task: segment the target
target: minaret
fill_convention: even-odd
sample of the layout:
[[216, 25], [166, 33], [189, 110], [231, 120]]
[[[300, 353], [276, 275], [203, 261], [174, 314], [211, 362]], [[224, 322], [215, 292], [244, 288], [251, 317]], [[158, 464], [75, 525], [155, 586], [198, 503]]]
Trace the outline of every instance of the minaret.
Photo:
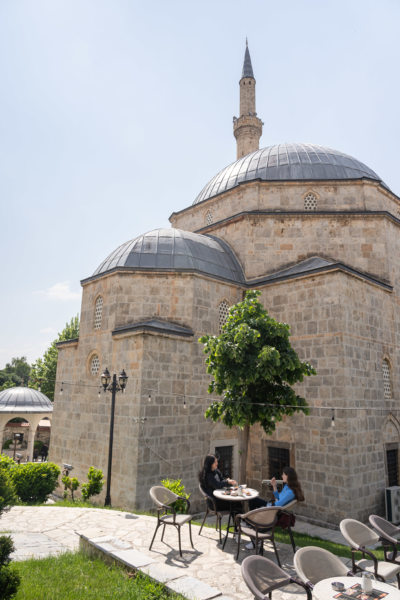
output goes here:
[[237, 141], [237, 157], [238, 159], [245, 155], [259, 149], [259, 139], [262, 134], [262, 121], [257, 117], [255, 99], [255, 89], [256, 81], [254, 77], [248, 45], [246, 37], [246, 47], [242, 72], [242, 76], [239, 82], [240, 90], [240, 114], [239, 118], [233, 117], [233, 127], [234, 135]]

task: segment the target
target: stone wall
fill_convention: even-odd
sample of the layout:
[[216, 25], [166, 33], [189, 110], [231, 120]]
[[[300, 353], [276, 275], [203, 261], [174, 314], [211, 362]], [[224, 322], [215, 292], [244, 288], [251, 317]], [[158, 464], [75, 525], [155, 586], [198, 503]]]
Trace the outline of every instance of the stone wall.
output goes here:
[[[291, 461], [297, 470], [306, 496], [306, 503], [297, 510], [308, 518], [337, 524], [342, 518], [351, 517], [364, 520], [374, 511], [382, 511], [383, 490], [387, 483], [385, 467], [385, 443], [400, 439], [399, 434], [392, 431], [390, 439], [386, 434], [386, 425], [392, 402], [383, 400], [382, 358], [389, 355], [394, 364], [399, 363], [400, 338], [392, 333], [399, 330], [399, 315], [391, 310], [394, 298], [392, 293], [343, 273], [334, 273], [269, 286], [263, 290], [262, 300], [274, 318], [291, 324], [291, 341], [301, 358], [312, 363], [317, 371], [317, 376], [306, 378], [303, 384], [297, 386], [298, 392], [305, 397], [312, 408], [308, 416], [299, 414], [278, 424], [275, 434], [267, 437], [259, 428], [252, 428], [248, 466], [252, 484], [259, 488], [261, 479], [268, 478], [268, 445], [281, 445], [291, 450]], [[333, 413], [335, 418], [335, 427], [331, 426]]]
[[309, 193], [313, 193], [317, 199], [317, 211], [387, 211], [396, 218], [400, 219], [400, 202], [398, 198], [376, 182], [365, 180], [357, 181], [329, 182], [248, 182], [224, 193], [171, 215], [170, 220], [173, 227], [193, 231], [213, 231], [213, 225], [208, 226], [206, 216], [208, 211], [212, 212], [213, 223], [218, 223], [223, 220], [246, 211], [255, 211], [259, 210], [280, 212], [293, 211], [304, 211], [304, 198]]

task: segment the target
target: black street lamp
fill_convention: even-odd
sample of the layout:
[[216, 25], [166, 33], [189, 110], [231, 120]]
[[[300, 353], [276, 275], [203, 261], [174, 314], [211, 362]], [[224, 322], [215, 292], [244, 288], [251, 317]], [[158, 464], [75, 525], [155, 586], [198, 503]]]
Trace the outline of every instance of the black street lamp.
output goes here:
[[107, 486], [105, 502], [105, 506], [110, 506], [111, 504], [110, 490], [111, 484], [112, 461], [113, 441], [114, 422], [115, 404], [115, 398], [118, 391], [124, 392], [128, 378], [124, 370], [122, 370], [118, 377], [118, 382], [116, 374], [113, 374], [112, 379], [107, 367], [101, 375], [101, 381], [104, 391], [110, 391], [112, 395], [110, 425], [109, 446], [107, 477]]

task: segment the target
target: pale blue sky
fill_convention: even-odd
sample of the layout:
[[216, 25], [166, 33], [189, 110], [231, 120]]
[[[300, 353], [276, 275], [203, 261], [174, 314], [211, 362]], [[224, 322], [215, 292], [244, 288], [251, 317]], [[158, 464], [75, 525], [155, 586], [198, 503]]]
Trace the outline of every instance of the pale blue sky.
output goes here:
[[13, 356], [26, 355], [31, 362], [40, 356], [67, 320], [80, 310], [80, 279], [90, 276], [103, 259], [119, 244], [153, 228], [167, 226], [170, 213], [188, 206], [211, 177], [235, 159], [235, 141], [232, 134], [232, 116], [238, 114], [238, 86], [247, 34], [257, 85], [257, 113], [265, 123], [261, 146], [287, 141], [310, 142], [335, 148], [358, 158], [377, 172], [396, 193], [400, 194], [399, 144], [400, 1], [396, 0], [289, 0], [280, 3], [267, 0], [140, 1], [132, 0], [0, 0], [0, 170], [2, 285], [0, 320], [0, 368]]

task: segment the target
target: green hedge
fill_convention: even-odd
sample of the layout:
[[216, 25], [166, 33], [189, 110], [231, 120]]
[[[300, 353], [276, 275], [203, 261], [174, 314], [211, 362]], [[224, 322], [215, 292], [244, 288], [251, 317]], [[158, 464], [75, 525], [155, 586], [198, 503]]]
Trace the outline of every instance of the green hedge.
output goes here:
[[50, 494], [53, 492], [57, 485], [58, 478], [60, 474], [60, 468], [53, 463], [44, 462], [46, 463], [29, 463], [17, 465], [10, 470], [11, 477], [15, 487], [16, 492], [21, 501], [31, 504], [45, 502]]

